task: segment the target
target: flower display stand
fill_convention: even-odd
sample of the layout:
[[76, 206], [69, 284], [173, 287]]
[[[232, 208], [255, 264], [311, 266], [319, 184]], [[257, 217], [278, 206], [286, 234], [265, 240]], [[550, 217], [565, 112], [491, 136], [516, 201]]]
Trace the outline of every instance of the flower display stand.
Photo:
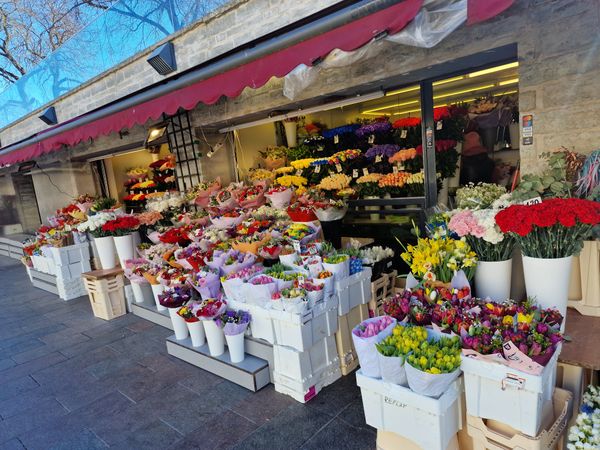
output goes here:
[[388, 273], [384, 273], [377, 279], [371, 282], [371, 299], [368, 304], [369, 314], [372, 317], [383, 315], [383, 311], [382, 306], [385, 299], [393, 295], [394, 295], [394, 288], [397, 276], [397, 271], [393, 271]]
[[552, 409], [552, 397], [556, 379], [558, 358], [560, 351], [559, 347], [540, 375], [532, 375], [504, 365], [499, 363], [463, 357], [461, 367], [464, 373], [467, 415], [499, 421], [529, 436], [536, 436], [542, 425], [543, 419]]
[[232, 363], [227, 349], [222, 355], [211, 357], [207, 343], [200, 347], [194, 347], [189, 337], [183, 340], [177, 340], [174, 335], [166, 339], [167, 350], [169, 354], [189, 363], [226, 379], [254, 392], [257, 391], [271, 382], [271, 372], [273, 349], [268, 343], [246, 336], [245, 347], [246, 355], [243, 361], [239, 363]]
[[363, 321], [369, 318], [369, 309], [365, 304], [354, 307], [349, 313], [338, 317], [338, 329], [335, 335], [339, 361], [342, 375], [346, 376], [358, 367], [358, 357], [355, 350], [351, 334], [353, 328]]
[[59, 296], [62, 300], [69, 301], [80, 297], [86, 295], [85, 285], [80, 277], [70, 280], [58, 279], [56, 275], [47, 274], [39, 271], [34, 268], [30, 268], [29, 273], [30, 279], [34, 287], [41, 289]]
[[532, 450], [563, 449], [565, 433], [569, 419], [569, 407], [572, 397], [570, 392], [556, 387], [552, 400], [552, 412], [539, 434], [534, 437], [528, 436], [502, 424], [490, 421], [486, 422], [479, 417], [467, 416], [467, 427], [469, 435], [473, 438], [474, 450], [500, 450], [507, 449]]
[[579, 298], [574, 298], [570, 295], [568, 306], [574, 308], [582, 314], [593, 316], [600, 317], [600, 241], [584, 241], [584, 246], [579, 256], [578, 261], [574, 261], [571, 283], [577, 286], [576, 290]]
[[87, 290], [94, 315], [105, 320], [111, 320], [127, 313], [125, 301], [123, 273], [122, 269], [111, 269], [107, 270], [100, 270], [88, 272], [82, 275]]
[[439, 399], [419, 395], [408, 388], [365, 376], [359, 370], [356, 375], [358, 385], [361, 391], [366, 423], [380, 430], [394, 433], [410, 441], [422, 449], [435, 450], [457, 449], [457, 445], [454, 449], [451, 444], [457, 442], [457, 432], [462, 428], [461, 405], [462, 379], [457, 379]]

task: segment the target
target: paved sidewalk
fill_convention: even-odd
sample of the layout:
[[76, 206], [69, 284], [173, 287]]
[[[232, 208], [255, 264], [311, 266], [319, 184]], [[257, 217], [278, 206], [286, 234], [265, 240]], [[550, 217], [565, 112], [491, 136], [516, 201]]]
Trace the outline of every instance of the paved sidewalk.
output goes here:
[[344, 377], [305, 405], [275, 392], [272, 385], [254, 393], [166, 354], [165, 339], [171, 331], [129, 314], [109, 322], [94, 317], [86, 297], [65, 303], [54, 295], [32, 287], [21, 263], [0, 256], [0, 450], [27, 449], [90, 449], [110, 447], [128, 449], [244, 448], [261, 449], [375, 449], [376, 432], [365, 424], [360, 394], [353, 375]]

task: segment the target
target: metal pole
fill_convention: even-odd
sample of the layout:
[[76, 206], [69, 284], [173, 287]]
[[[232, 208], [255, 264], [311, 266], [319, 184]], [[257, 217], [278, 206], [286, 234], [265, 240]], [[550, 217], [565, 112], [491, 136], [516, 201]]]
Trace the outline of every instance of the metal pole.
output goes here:
[[425, 207], [429, 208], [437, 205], [437, 191], [435, 151], [435, 127], [433, 111], [433, 87], [431, 81], [423, 81], [421, 85], [420, 93], [421, 101], [422, 145], [423, 149], [423, 162], [425, 181]]

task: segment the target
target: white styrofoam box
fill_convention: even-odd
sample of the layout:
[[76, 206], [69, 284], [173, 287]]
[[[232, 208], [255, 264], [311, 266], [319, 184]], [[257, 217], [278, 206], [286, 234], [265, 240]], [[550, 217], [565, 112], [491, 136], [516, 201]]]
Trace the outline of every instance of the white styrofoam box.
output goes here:
[[57, 286], [58, 294], [60, 298], [67, 301], [83, 296], [88, 295], [82, 278], [76, 278], [72, 280], [61, 280], [57, 279]]
[[34, 255], [31, 257], [34, 269], [40, 272], [52, 275], [56, 275], [56, 266], [54, 260], [50, 257], [45, 256], [41, 255]]
[[280, 374], [289, 378], [306, 383], [310, 386], [311, 381], [315, 376], [315, 374], [320, 374], [325, 368], [334, 364], [339, 368], [339, 361], [336, 344], [334, 336], [329, 336], [317, 342], [309, 349], [305, 351], [298, 351], [289, 347], [278, 345], [273, 345], [274, 357], [274, 370]]
[[381, 430], [392, 432], [409, 439], [424, 449], [431, 450], [445, 450], [458, 431], [462, 428], [461, 402], [462, 382], [460, 378], [453, 383], [444, 394], [437, 399], [420, 395], [405, 387], [364, 376], [359, 369], [356, 373], [357, 384], [361, 389], [361, 393], [365, 415], [365, 419], [367, 424]]
[[369, 302], [371, 298], [371, 277], [372, 271], [370, 267], [363, 267], [362, 271], [352, 275], [334, 283], [334, 294], [338, 299], [338, 305], [339, 315], [345, 315], [353, 308], [361, 304], [365, 304]]
[[285, 311], [271, 310], [272, 323], [275, 333], [275, 344], [291, 347], [299, 351], [304, 351], [309, 349], [320, 340], [326, 337], [331, 336], [336, 332], [338, 324], [338, 313], [337, 309], [338, 303], [337, 297], [331, 296], [322, 302], [318, 303], [312, 308], [302, 314], [296, 314]]
[[83, 243], [62, 247], [50, 247], [50, 255], [57, 266], [61, 266], [86, 261], [89, 263], [90, 259], [90, 247], [88, 241]]
[[65, 265], [55, 265], [55, 274], [58, 279], [71, 280], [76, 278], [80, 278], [82, 273], [91, 271], [91, 266], [89, 258], [88, 260], [83, 260], [79, 262], [72, 263]]
[[271, 311], [260, 306], [252, 304], [240, 302], [232, 299], [227, 299], [228, 305], [233, 309], [241, 310], [249, 312], [251, 317], [250, 326], [251, 335], [256, 338], [263, 339], [272, 344], [274, 344], [276, 340], [273, 325], [273, 321], [271, 315]]
[[472, 416], [499, 421], [529, 436], [536, 436], [542, 424], [543, 418], [552, 408], [552, 397], [556, 381], [556, 373], [558, 358], [561, 349], [560, 345], [549, 362], [545, 367], [541, 375], [532, 375], [509, 367], [502, 364], [471, 358], [462, 357], [461, 368], [464, 373], [467, 414]]
[[287, 395], [302, 403], [306, 403], [317, 395], [322, 389], [338, 380], [341, 376], [340, 366], [336, 365], [332, 365], [325, 368], [319, 373], [315, 374], [307, 380], [301, 381], [291, 378], [274, 371], [273, 376], [274, 387], [276, 391]]

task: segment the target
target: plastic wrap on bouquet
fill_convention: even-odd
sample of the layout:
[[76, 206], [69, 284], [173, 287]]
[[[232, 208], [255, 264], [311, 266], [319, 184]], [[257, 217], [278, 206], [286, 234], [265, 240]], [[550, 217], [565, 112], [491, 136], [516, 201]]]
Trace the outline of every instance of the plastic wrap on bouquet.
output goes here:
[[342, 219], [346, 214], [348, 209], [347, 207], [343, 208], [335, 208], [331, 207], [331, 208], [320, 209], [318, 208], [314, 210], [316, 217], [322, 222], [328, 222]]
[[213, 253], [213, 259], [206, 264], [211, 268], [218, 271], [223, 275], [227, 275], [231, 273], [240, 271], [253, 265], [256, 260], [256, 256], [250, 253], [243, 253], [235, 250], [221, 251], [218, 250]]
[[265, 244], [270, 241], [271, 237], [269, 233], [266, 233], [262, 239], [258, 241], [251, 242], [233, 241], [232, 248], [241, 252], [247, 253], [251, 253], [255, 255], [259, 255], [259, 248]]
[[288, 215], [293, 222], [302, 223], [310, 223], [317, 222], [318, 219], [313, 208], [311, 207], [300, 206], [293, 208], [288, 206], [287, 211]]
[[190, 285], [201, 295], [202, 299], [214, 298], [217, 297], [220, 292], [221, 282], [219, 276], [215, 273], [208, 271], [202, 271], [195, 274], [193, 279], [189, 281]]
[[[366, 376], [374, 378], [381, 378], [381, 372], [379, 364], [378, 353], [375, 345], [391, 334], [397, 323], [396, 320], [388, 316], [376, 317], [364, 321], [352, 330], [352, 338], [359, 360], [362, 373]], [[370, 327], [375, 327], [372, 335], [365, 337], [360, 337], [360, 330], [364, 328], [368, 329]], [[383, 330], [379, 331], [382, 320], [389, 323]]]
[[269, 303], [271, 298], [278, 290], [278, 285], [277, 280], [266, 275], [257, 275], [249, 280], [243, 287], [243, 295], [247, 303], [263, 306]]
[[408, 386], [408, 381], [406, 371], [405, 356], [386, 356], [378, 352], [377, 351], [382, 380], [388, 382], [403, 386]]
[[235, 217], [221, 216], [214, 216], [210, 219], [215, 228], [220, 229], [226, 229], [233, 228], [240, 224], [244, 219], [244, 215], [239, 215]]
[[313, 281], [316, 284], [320, 284], [324, 285], [324, 292], [326, 296], [332, 295], [334, 290], [334, 279], [333, 275], [325, 278], [314, 278]]
[[219, 177], [213, 183], [204, 190], [198, 191], [195, 198], [194, 203], [199, 206], [204, 207], [208, 206], [211, 195], [221, 189], [221, 182]]
[[405, 365], [406, 375], [410, 389], [418, 394], [437, 398], [447, 391], [451, 384], [460, 376], [461, 372], [460, 368], [458, 368], [452, 372], [448, 373], [433, 374], [425, 372], [413, 367], [407, 362]]
[[229, 299], [241, 302], [245, 302], [244, 293], [242, 289], [245, 284], [244, 281], [238, 278], [233, 278], [233, 279], [222, 281], [223, 291], [224, 289], [225, 296]]
[[148, 232], [147, 236], [150, 241], [154, 244], [156, 244], [160, 243], [160, 239], [161, 233], [157, 231], [153, 231], [149, 233]]
[[294, 253], [283, 254], [279, 253], [279, 259], [281, 263], [289, 267], [293, 266], [294, 265], [297, 258], [297, 253], [293, 252]]
[[349, 258], [344, 261], [339, 263], [329, 263], [323, 262], [323, 266], [325, 270], [331, 272], [333, 275], [334, 281], [340, 281], [346, 278], [350, 275]]
[[265, 194], [265, 196], [269, 201], [274, 208], [280, 209], [284, 209], [289, 205], [293, 195], [293, 191], [289, 188], [285, 190], [278, 192], [274, 192]]
[[141, 274], [135, 273], [135, 269], [140, 266], [149, 264], [149, 261], [144, 258], [136, 258], [132, 259], [124, 260], [124, 274], [131, 282], [140, 283], [145, 283], [149, 281]]

